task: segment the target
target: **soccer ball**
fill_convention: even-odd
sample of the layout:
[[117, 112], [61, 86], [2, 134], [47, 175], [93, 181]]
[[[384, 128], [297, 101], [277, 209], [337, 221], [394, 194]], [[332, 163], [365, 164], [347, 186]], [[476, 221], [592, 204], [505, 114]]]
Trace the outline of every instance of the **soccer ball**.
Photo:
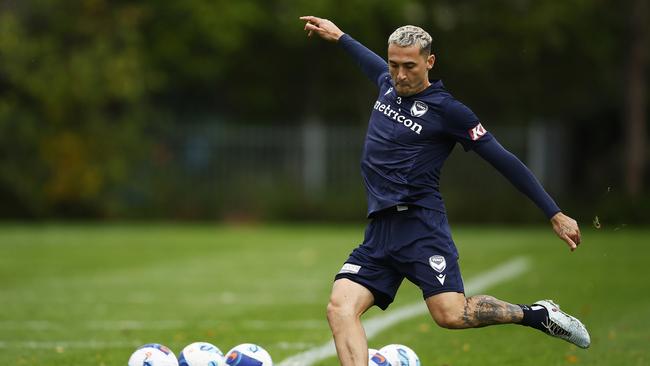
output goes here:
[[164, 345], [152, 343], [153, 344], [146, 344], [138, 348], [131, 356], [128, 362], [128, 366], [178, 366], [178, 362], [173, 352]]
[[385, 356], [382, 355], [378, 350], [374, 349], [369, 349], [369, 366], [391, 366]]
[[385, 356], [391, 366], [420, 366], [420, 361], [417, 355], [413, 350], [408, 347], [404, 345], [398, 344], [391, 344], [380, 348], [379, 353], [384, 356]]
[[368, 349], [369, 361], [371, 360], [374, 354], [378, 352], [378, 350], [377, 349], [369, 348]]
[[229, 351], [226, 357], [226, 361], [227, 365], [236, 366], [273, 366], [272, 358], [266, 350], [256, 344], [245, 343], [234, 347], [234, 348]]
[[226, 366], [225, 358], [219, 348], [207, 342], [196, 342], [186, 346], [179, 355], [178, 360], [180, 366]]

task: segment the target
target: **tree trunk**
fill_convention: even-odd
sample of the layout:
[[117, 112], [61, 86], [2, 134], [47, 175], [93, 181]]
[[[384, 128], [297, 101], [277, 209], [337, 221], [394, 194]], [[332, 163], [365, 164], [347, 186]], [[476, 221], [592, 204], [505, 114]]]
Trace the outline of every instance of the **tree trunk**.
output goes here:
[[625, 184], [628, 195], [637, 196], [642, 192], [645, 166], [647, 161], [646, 144], [647, 139], [646, 118], [647, 103], [646, 90], [646, 77], [648, 34], [648, 11], [647, 0], [632, 0], [629, 17], [630, 35], [627, 62], [625, 70], [625, 105], [624, 109], [625, 137]]

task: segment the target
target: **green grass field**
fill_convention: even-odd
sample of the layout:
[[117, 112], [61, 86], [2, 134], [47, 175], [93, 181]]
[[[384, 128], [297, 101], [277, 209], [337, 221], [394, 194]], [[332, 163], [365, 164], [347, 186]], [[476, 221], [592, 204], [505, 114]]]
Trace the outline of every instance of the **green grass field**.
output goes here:
[[[125, 365], [135, 346], [152, 342], [163, 343], [176, 352], [193, 341], [209, 341], [226, 351], [238, 343], [251, 342], [264, 346], [277, 362], [331, 339], [324, 313], [332, 278], [352, 248], [362, 240], [363, 226], [302, 226], [118, 225], [7, 225], [0, 226], [0, 365]], [[592, 347], [585, 351], [530, 329], [514, 325], [459, 331], [439, 329], [426, 315], [415, 317], [383, 331], [368, 342], [375, 349], [389, 343], [404, 343], [418, 352], [423, 365], [650, 365], [650, 300], [649, 287], [650, 230], [629, 228], [613, 231], [584, 228], [582, 248], [572, 254], [547, 228], [496, 228], [454, 227], [465, 281], [514, 257], [527, 256], [531, 267], [525, 274], [492, 287], [487, 293], [509, 301], [527, 303], [544, 298], [554, 298], [565, 310], [578, 316], [591, 331]], [[422, 300], [418, 288], [405, 281], [391, 309]], [[316, 363], [321, 366], [338, 364], [334, 357]], [[364, 318], [377, 316], [383, 313], [373, 308]]]

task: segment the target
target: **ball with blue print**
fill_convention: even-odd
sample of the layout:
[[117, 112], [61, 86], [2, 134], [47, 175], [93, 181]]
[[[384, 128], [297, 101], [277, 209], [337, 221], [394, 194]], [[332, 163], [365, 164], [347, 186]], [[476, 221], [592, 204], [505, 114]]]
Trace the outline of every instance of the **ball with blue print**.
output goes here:
[[419, 358], [415, 352], [410, 348], [404, 345], [398, 344], [391, 344], [381, 348], [378, 352], [386, 358], [390, 366], [420, 366], [420, 362]]
[[378, 350], [373, 348], [368, 348], [368, 353], [369, 361], [371, 360], [374, 354], [378, 352]]
[[180, 366], [226, 366], [225, 358], [221, 350], [213, 344], [206, 342], [195, 342], [186, 346], [179, 355], [178, 360]]
[[152, 343], [150, 344], [146, 344], [138, 348], [130, 357], [128, 362], [128, 366], [179, 366], [177, 359], [173, 352], [167, 347], [160, 344]]
[[378, 350], [374, 349], [369, 349], [369, 366], [391, 366], [385, 356], [381, 354]]
[[236, 346], [227, 353], [226, 360], [227, 365], [234, 366], [272, 366], [273, 364], [271, 356], [265, 349], [258, 345], [249, 343], [245, 343]]

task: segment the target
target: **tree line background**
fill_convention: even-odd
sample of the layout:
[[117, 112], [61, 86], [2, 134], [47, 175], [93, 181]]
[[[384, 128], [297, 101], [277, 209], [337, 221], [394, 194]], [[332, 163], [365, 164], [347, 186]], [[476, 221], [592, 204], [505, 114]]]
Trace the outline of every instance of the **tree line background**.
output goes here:
[[[191, 183], [170, 188], [165, 182], [182, 173], [168, 170], [161, 144], [200, 120], [217, 120], [226, 125], [300, 125], [313, 118], [335, 125], [365, 126], [376, 91], [335, 45], [305, 37], [299, 15], [317, 15], [334, 20], [342, 29], [384, 57], [388, 35], [402, 24], [417, 24], [432, 33], [437, 60], [431, 78], [441, 78], [456, 97], [471, 107], [488, 127], [521, 127], [536, 119], [567, 131], [564, 164], [570, 176], [559, 194], [560, 203], [586, 220], [600, 214], [617, 223], [645, 222], [650, 202], [648, 182], [648, 36], [648, 6], [646, 1], [568, 0], [394, 1], [255, 0], [111, 1], [1, 0], [0, 5], [0, 217], [18, 219], [87, 218], [164, 218], [223, 219], [222, 211], [213, 208], [233, 204], [250, 208], [249, 216], [273, 219], [346, 219], [363, 213], [364, 198], [360, 180], [350, 199], [335, 199], [326, 191], [321, 200], [310, 201], [288, 186], [253, 196], [239, 195], [233, 203], [216, 185], [213, 197], [194, 197], [196, 210], [182, 211], [182, 196], [194, 189]], [[493, 217], [518, 221], [540, 216], [519, 216], [520, 206], [487, 200]], [[452, 213], [462, 219], [482, 222], [486, 218], [474, 212], [483, 208], [462, 204]], [[443, 186], [443, 195], [457, 199], [466, 193]], [[133, 199], [128, 186], [147, 192], [146, 198]], [[252, 201], [283, 202], [263, 207]], [[143, 173], [143, 161], [157, 169]], [[242, 184], [255, 192], [255, 180]], [[519, 194], [512, 189], [502, 199]]]

